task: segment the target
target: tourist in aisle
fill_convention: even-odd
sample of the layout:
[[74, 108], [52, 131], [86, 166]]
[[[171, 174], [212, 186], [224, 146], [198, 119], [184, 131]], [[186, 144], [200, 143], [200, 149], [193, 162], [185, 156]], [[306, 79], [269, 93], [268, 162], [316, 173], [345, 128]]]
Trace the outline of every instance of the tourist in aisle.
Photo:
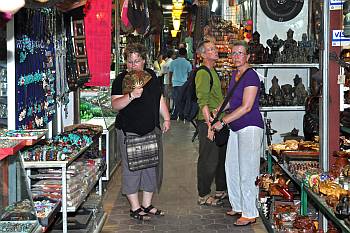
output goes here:
[[264, 125], [261, 114], [259, 110], [259, 99], [260, 81], [256, 72], [250, 68], [248, 61], [250, 56], [248, 53], [248, 44], [244, 41], [238, 41], [233, 44], [232, 51], [232, 56], [233, 64], [237, 69], [233, 73], [228, 92], [239, 79], [241, 79], [230, 100], [225, 109], [228, 109], [229, 114], [225, 115], [222, 119], [213, 125], [213, 130], [221, 130], [226, 123], [230, 128], [230, 134], [227, 149], [225, 166], [229, 199], [233, 209], [226, 214], [232, 215], [241, 214], [235, 223], [236, 226], [245, 226], [256, 222], [256, 219], [259, 215], [256, 205], [256, 200], [258, 193], [258, 188], [255, 184], [256, 177], [259, 175], [260, 157], [262, 154], [263, 132]]
[[[222, 204], [222, 199], [226, 197], [226, 179], [223, 166], [219, 166], [224, 163], [225, 159], [226, 145], [219, 147], [213, 140], [214, 133], [211, 128], [211, 122], [213, 119], [211, 113], [223, 100], [220, 80], [214, 68], [215, 63], [218, 58], [218, 53], [215, 44], [209, 41], [204, 41], [198, 45], [197, 52], [203, 60], [202, 64], [210, 70], [211, 74], [207, 71], [203, 69], [197, 70], [195, 78], [197, 101], [200, 109], [197, 118], [197, 123], [199, 142], [199, 154], [197, 166], [197, 185], [199, 197], [198, 198], [198, 204], [203, 205], [209, 205], [216, 206]], [[211, 185], [214, 179], [215, 177], [216, 189], [216, 195], [211, 195]], [[213, 79], [212, 88], [210, 83], [211, 75]]]
[[175, 54], [173, 50], [168, 50], [166, 54], [165, 61], [161, 66], [161, 73], [163, 76], [163, 95], [165, 99], [166, 104], [169, 110], [172, 111], [173, 107], [171, 106], [172, 94], [172, 87], [169, 78], [169, 66], [171, 62], [175, 59]]
[[[124, 56], [127, 63], [127, 71], [120, 73], [117, 78], [113, 81], [112, 88], [112, 105], [113, 109], [119, 111], [117, 116], [115, 125], [117, 129], [118, 146], [121, 153], [122, 163], [122, 193], [126, 195], [130, 204], [130, 216], [135, 219], [142, 220], [150, 220], [149, 214], [158, 215], [164, 215], [164, 212], [152, 206], [152, 201], [153, 193], [157, 191], [159, 192], [162, 181], [162, 157], [163, 153], [162, 149], [162, 132], [165, 133], [170, 129], [170, 116], [169, 111], [161, 94], [161, 89], [159, 81], [153, 71], [149, 69], [144, 69], [147, 56], [147, 51], [144, 45], [136, 43], [130, 44], [125, 49]], [[126, 139], [129, 135], [136, 136], [142, 136], [156, 132], [157, 138], [159, 161], [158, 166], [134, 171], [131, 171], [128, 162]], [[142, 205], [140, 205], [138, 194], [139, 190], [143, 191]], [[159, 112], [164, 120], [161, 131], [160, 127]], [[149, 76], [149, 80], [145, 79], [145, 76]]]
[[[174, 107], [172, 112], [171, 117], [172, 120], [176, 120], [179, 116], [179, 106], [178, 102], [180, 101], [181, 95], [181, 88], [185, 82], [186, 82], [189, 75], [192, 70], [192, 66], [190, 62], [186, 59], [187, 55], [187, 50], [183, 47], [179, 49], [179, 57], [170, 63], [169, 68], [169, 79], [171, 84], [173, 88], [173, 93]], [[183, 116], [180, 116], [181, 120], [183, 120]]]

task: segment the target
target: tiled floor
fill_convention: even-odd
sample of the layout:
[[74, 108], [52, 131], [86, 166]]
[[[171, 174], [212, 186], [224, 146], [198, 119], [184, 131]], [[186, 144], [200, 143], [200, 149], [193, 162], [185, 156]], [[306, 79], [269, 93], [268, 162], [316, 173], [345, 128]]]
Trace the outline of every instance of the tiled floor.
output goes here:
[[151, 221], [144, 222], [130, 219], [129, 214], [129, 206], [126, 197], [122, 196], [120, 192], [120, 170], [116, 172], [108, 186], [108, 190], [105, 196], [104, 203], [104, 209], [108, 214], [108, 218], [103, 229], [102, 233], [122, 233], [133, 232], [137, 233], [156, 232], [179, 232], [183, 233], [192, 232], [206, 232], [214, 233], [227, 232], [262, 233], [267, 232], [259, 218], [255, 225], [243, 227], [237, 227], [233, 225], [235, 218], [226, 216], [225, 212], [229, 209], [229, 203], [225, 200], [225, 205], [221, 207], [197, 206], [196, 173], [196, 164], [198, 153], [198, 141], [192, 144], [191, 140], [193, 133], [193, 126], [187, 123], [172, 121], [172, 130], [164, 136], [164, 149], [165, 153], [164, 170], [164, 177], [162, 189], [159, 195], [154, 196], [153, 204], [166, 212], [165, 217], [153, 217]]

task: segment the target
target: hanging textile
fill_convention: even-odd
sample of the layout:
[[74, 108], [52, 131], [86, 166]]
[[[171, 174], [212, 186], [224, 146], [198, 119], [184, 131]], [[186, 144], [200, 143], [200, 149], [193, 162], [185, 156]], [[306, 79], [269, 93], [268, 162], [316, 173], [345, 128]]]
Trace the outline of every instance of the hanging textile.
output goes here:
[[85, 85], [90, 86], [110, 86], [110, 76], [111, 54], [111, 21], [112, 1], [108, 0], [91, 0], [89, 9], [87, 10], [84, 18], [86, 38], [86, 47], [88, 58], [88, 63], [91, 77], [90, 82]]
[[129, 21], [135, 30], [138, 34], [143, 35], [147, 34], [150, 28], [150, 22], [148, 9], [147, 2], [146, 0], [129, 0], [128, 3], [128, 9], [127, 13]]

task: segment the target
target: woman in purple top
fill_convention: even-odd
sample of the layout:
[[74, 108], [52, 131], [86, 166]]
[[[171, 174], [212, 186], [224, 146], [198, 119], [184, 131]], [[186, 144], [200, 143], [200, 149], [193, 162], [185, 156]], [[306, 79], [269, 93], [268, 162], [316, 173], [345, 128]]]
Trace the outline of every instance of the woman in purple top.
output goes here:
[[213, 126], [213, 130], [220, 130], [224, 125], [228, 124], [230, 128], [230, 134], [226, 154], [225, 168], [229, 198], [232, 208], [227, 214], [231, 215], [242, 214], [234, 224], [237, 226], [245, 226], [256, 222], [258, 215], [258, 211], [255, 204], [258, 193], [258, 189], [255, 185], [256, 178], [259, 174], [260, 158], [262, 154], [263, 132], [264, 124], [259, 108], [258, 97], [259, 99], [260, 82], [259, 78], [255, 71], [251, 69], [248, 61], [250, 56], [248, 53], [248, 44], [244, 41], [238, 41], [233, 44], [232, 51], [232, 60], [237, 69], [233, 74], [230, 84], [229, 91], [239, 79], [241, 79], [229, 102], [225, 108], [230, 111], [224, 117]]

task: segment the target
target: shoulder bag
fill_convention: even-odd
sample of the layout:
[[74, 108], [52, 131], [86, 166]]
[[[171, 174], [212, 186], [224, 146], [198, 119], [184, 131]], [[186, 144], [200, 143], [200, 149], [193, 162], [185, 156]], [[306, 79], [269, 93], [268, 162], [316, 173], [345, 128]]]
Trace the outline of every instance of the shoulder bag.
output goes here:
[[130, 171], [135, 171], [148, 168], [157, 166], [159, 163], [159, 158], [158, 143], [157, 136], [154, 129], [153, 131], [143, 136], [141, 136], [134, 134], [126, 134], [125, 139], [127, 158], [128, 166]]

